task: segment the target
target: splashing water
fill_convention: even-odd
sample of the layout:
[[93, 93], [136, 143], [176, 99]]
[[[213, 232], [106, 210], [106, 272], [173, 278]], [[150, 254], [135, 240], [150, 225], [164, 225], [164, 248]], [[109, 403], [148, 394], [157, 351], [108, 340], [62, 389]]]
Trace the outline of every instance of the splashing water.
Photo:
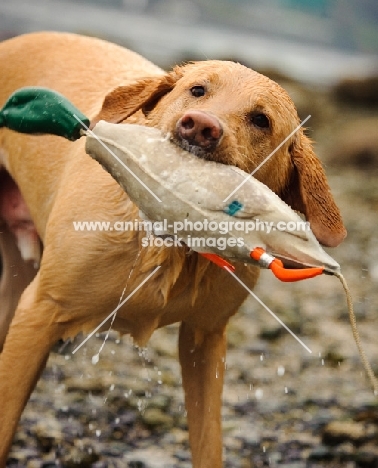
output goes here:
[[[92, 364], [95, 365], [99, 362], [100, 355], [103, 349], [108, 338], [117, 314], [115, 313], [113, 316], [110, 324], [103, 341], [99, 349], [98, 353], [93, 356], [92, 359]], [[142, 248], [140, 248], [135, 259], [131, 269], [127, 278], [125, 286], [121, 294], [118, 305], [121, 304], [122, 301], [126, 292], [128, 284], [132, 275], [134, 271], [142, 251]]]
[[98, 353], [92, 357], [92, 364], [95, 365], [99, 362], [99, 353]]

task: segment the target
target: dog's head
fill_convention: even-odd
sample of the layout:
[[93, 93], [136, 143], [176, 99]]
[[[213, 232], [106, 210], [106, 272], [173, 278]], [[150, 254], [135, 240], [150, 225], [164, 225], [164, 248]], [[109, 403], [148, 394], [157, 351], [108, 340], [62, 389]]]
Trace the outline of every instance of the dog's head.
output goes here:
[[300, 127], [288, 140], [287, 137], [299, 126], [299, 119], [294, 104], [286, 92], [277, 83], [262, 75], [237, 63], [218, 61], [205, 61], [174, 68], [172, 72], [142, 79], [130, 85], [117, 88], [106, 96], [101, 111], [92, 122], [92, 126], [100, 119], [115, 123], [126, 121], [154, 126], [169, 134], [177, 144], [200, 157], [237, 166], [250, 173], [265, 161], [253, 175], [273, 190], [294, 209], [304, 214], [319, 242], [327, 246], [336, 246], [344, 239], [346, 232], [339, 211], [331, 194], [322, 165], [314, 153], [311, 143]]

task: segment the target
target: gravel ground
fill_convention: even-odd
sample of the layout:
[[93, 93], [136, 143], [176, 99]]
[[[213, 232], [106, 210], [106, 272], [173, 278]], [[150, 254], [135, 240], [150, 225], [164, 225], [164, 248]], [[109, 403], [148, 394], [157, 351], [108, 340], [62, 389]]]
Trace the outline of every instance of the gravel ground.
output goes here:
[[[302, 340], [312, 351], [311, 355], [250, 297], [231, 322], [228, 331], [229, 343], [223, 410], [225, 466], [235, 468], [265, 467], [296, 468], [378, 468], [378, 401], [374, 397], [363, 370], [352, 335], [342, 288], [336, 277], [324, 276], [296, 284], [282, 284], [268, 272], [263, 272], [255, 292]], [[155, 332], [146, 351], [135, 348], [130, 338], [111, 334], [96, 365], [91, 362], [103, 341], [103, 336], [91, 339], [85, 347], [72, 356], [72, 351], [82, 338], [74, 342], [57, 345], [23, 415], [9, 460], [9, 466], [33, 468], [48, 467], [91, 467], [186, 468], [191, 467], [180, 373], [176, 352], [177, 326], [172, 326]], [[343, 136], [343, 130], [356, 116], [355, 108], [341, 109], [329, 104], [325, 94], [317, 97], [298, 88], [292, 88], [301, 112], [314, 114], [315, 139], [320, 142], [317, 148], [327, 165], [330, 183], [343, 215], [349, 234], [342, 246], [330, 252], [340, 263], [352, 291], [362, 342], [374, 369], [378, 372], [378, 342], [376, 338], [378, 294], [378, 242], [376, 214], [378, 209], [378, 195], [375, 179], [378, 163], [374, 158], [361, 169], [354, 159], [334, 159], [330, 148], [337, 143], [341, 154], [347, 155], [349, 146], [339, 148], [350, 136], [350, 132]], [[357, 119], [376, 118], [374, 112], [358, 109]]]

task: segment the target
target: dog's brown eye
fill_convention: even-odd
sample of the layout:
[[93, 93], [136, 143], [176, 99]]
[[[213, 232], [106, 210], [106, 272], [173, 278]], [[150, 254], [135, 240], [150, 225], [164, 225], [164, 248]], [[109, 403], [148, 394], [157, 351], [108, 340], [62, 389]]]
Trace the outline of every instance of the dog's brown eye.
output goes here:
[[190, 91], [192, 95], [192, 96], [197, 97], [201, 97], [205, 95], [205, 90], [204, 86], [196, 85], [191, 88]]
[[268, 118], [265, 114], [261, 113], [257, 114], [255, 114], [251, 115], [250, 120], [256, 127], [263, 128], [268, 128], [270, 127], [270, 123]]

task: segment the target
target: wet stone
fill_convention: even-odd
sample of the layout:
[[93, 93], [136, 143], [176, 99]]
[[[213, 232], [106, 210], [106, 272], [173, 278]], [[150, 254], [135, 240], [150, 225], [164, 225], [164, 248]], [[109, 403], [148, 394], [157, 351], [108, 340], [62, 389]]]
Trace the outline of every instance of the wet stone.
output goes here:
[[346, 461], [353, 460], [355, 451], [355, 449], [352, 443], [350, 442], [344, 442], [337, 446], [334, 450], [335, 455], [342, 461]]
[[15, 449], [10, 452], [8, 459], [8, 463], [12, 463], [16, 464], [21, 462], [26, 463], [26, 461], [38, 455], [38, 451], [36, 449], [20, 448], [19, 449]]
[[324, 357], [326, 364], [334, 367], [338, 367], [339, 365], [345, 361], [345, 357], [338, 349], [334, 348], [332, 348], [327, 351]]
[[99, 460], [99, 456], [94, 449], [84, 448], [80, 448], [76, 447], [69, 451], [68, 455], [64, 457], [62, 461], [64, 467], [69, 468], [90, 468], [93, 464]]
[[269, 350], [269, 346], [264, 341], [260, 340], [256, 340], [255, 342], [246, 346], [246, 352], [251, 355], [255, 355], [259, 356], [262, 354], [267, 355]]
[[229, 455], [226, 459], [224, 464], [225, 468], [244, 468], [245, 465], [242, 460], [239, 459], [241, 458], [234, 455]]
[[[76, 418], [80, 417], [83, 413], [83, 407], [82, 403], [72, 400], [69, 406], [62, 406], [64, 407], [58, 409], [56, 414], [59, 419], [59, 417], [66, 418], [72, 416]], [[80, 399], [82, 400], [82, 395], [80, 395]]]
[[307, 463], [300, 461], [296, 462], [292, 462], [280, 464], [277, 466], [280, 468], [306, 468], [308, 467]]
[[129, 446], [124, 443], [110, 443], [112, 444], [107, 444], [103, 447], [101, 451], [102, 455], [106, 457], [106, 458], [111, 457], [118, 457], [122, 458], [123, 454], [130, 450], [130, 446]]
[[59, 461], [45, 461], [41, 463], [41, 468], [59, 468], [63, 466]]
[[173, 425], [173, 419], [170, 415], [163, 412], [157, 408], [147, 408], [142, 415], [141, 418], [144, 424], [148, 427], [154, 429], [158, 428], [167, 429], [171, 428]]
[[355, 445], [359, 445], [373, 437], [377, 431], [371, 425], [370, 427], [360, 423], [349, 421], [333, 421], [326, 425], [322, 434], [322, 440], [325, 445], [337, 445], [345, 441], [350, 441]]
[[171, 403], [171, 398], [166, 395], [155, 395], [149, 400], [148, 405], [151, 408], [156, 408], [161, 410], [165, 410], [168, 409]]
[[311, 461], [325, 461], [332, 460], [333, 458], [333, 454], [330, 448], [327, 447], [323, 445], [318, 445], [320, 446], [313, 448], [309, 454], [308, 459]]
[[247, 431], [249, 432], [244, 435], [239, 437], [241, 441], [242, 445], [242, 449], [250, 450], [255, 449], [260, 447], [261, 442], [261, 438], [257, 432], [253, 431]]
[[355, 460], [358, 468], [378, 468], [378, 446], [372, 445], [370, 446], [366, 446], [359, 448], [355, 456]]
[[54, 418], [40, 420], [38, 423], [31, 427], [31, 433], [35, 436], [42, 451], [49, 452], [53, 447], [58, 445], [63, 439], [62, 425], [59, 421]]
[[78, 437], [82, 437], [84, 433], [84, 429], [82, 424], [78, 421], [73, 420], [66, 422], [63, 427], [64, 438], [67, 439], [73, 439]]
[[30, 459], [26, 465], [26, 468], [41, 468], [43, 462], [41, 461], [43, 460], [33, 459], [31, 461]]
[[65, 383], [67, 392], [90, 392], [95, 395], [102, 394], [104, 390], [104, 386], [101, 378], [77, 378], [73, 377], [67, 379]]
[[181, 462], [185, 461], [189, 461], [191, 460], [191, 456], [189, 451], [179, 450], [174, 453], [174, 456]]
[[110, 430], [111, 437], [112, 439], [119, 440], [123, 440], [129, 428], [128, 426], [132, 426], [136, 420], [136, 412], [133, 416], [133, 420], [129, 419], [130, 422], [128, 424], [124, 424], [121, 422], [115, 422], [111, 423], [110, 427], [111, 431]]
[[147, 448], [143, 450], [137, 450], [131, 453], [125, 454], [124, 460], [129, 464], [125, 465], [129, 468], [133, 467], [136, 468], [177, 468], [177, 461], [172, 457], [162, 450], [155, 447], [153, 448]]
[[318, 410], [309, 423], [309, 427], [316, 431], [318, 431], [325, 426], [334, 419], [334, 417], [332, 413], [329, 410], [321, 409], [319, 410]]
[[127, 466], [130, 468], [148, 468], [146, 464], [143, 462], [139, 460], [131, 460]]
[[274, 325], [267, 327], [269, 326], [262, 327], [261, 332], [260, 330], [259, 336], [260, 338], [268, 341], [272, 341], [276, 340], [282, 336], [284, 331], [283, 327], [280, 325], [274, 326], [276, 325]]
[[91, 468], [108, 468], [108, 464], [104, 461], [100, 461], [102, 460], [98, 461], [92, 464]]
[[378, 403], [374, 401], [375, 402], [368, 402], [361, 405], [361, 407], [356, 410], [354, 417], [355, 420], [358, 421], [372, 422], [373, 423], [378, 424]]

